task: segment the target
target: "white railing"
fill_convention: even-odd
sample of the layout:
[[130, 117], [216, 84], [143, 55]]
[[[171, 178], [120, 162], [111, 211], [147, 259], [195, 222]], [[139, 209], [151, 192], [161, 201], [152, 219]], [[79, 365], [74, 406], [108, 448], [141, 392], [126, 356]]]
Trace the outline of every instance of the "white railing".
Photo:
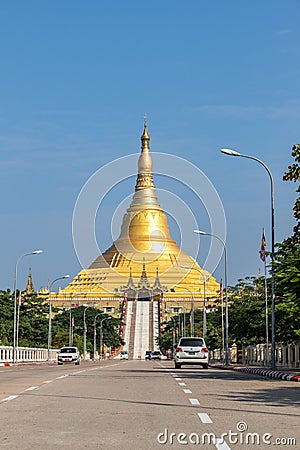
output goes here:
[[[229, 358], [231, 363], [236, 364], [240, 364], [252, 366], [267, 366], [266, 362], [271, 360], [271, 345], [269, 345], [268, 356], [266, 353], [267, 349], [265, 344], [244, 346], [240, 349], [234, 344], [229, 350]], [[285, 345], [281, 344], [276, 344], [275, 353], [275, 364], [277, 368], [300, 368], [300, 342]], [[220, 348], [210, 351], [210, 360], [224, 362], [225, 356]]]
[[[21, 347], [16, 348], [16, 362], [42, 362], [48, 360], [48, 350], [44, 348], [37, 348]], [[13, 346], [0, 346], [0, 363], [13, 362]], [[57, 349], [50, 349], [50, 361], [55, 361], [57, 358]]]

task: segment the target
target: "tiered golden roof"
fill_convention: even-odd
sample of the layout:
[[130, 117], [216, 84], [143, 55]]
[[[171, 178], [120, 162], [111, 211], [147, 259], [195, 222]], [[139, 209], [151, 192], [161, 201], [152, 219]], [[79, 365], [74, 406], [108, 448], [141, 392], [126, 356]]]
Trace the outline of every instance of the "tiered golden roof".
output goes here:
[[[120, 296], [124, 295], [130, 277], [132, 286], [137, 285], [144, 269], [152, 293], [149, 297], [156, 296], [159, 281], [164, 298], [176, 300], [180, 298], [194, 296], [196, 301], [203, 299], [203, 289], [204, 277], [206, 281], [206, 297], [212, 299], [218, 297], [218, 284], [211, 274], [200, 268], [196, 260], [180, 249], [170, 235], [167, 218], [157, 199], [152, 170], [152, 159], [149, 146], [150, 138], [145, 121], [143, 133], [141, 137], [142, 147], [138, 163], [138, 172], [135, 189], [132, 201], [123, 218], [120, 235], [116, 241], [101, 255], [94, 260], [88, 269], [82, 270], [66, 288], [58, 293], [54, 300], [67, 301], [74, 298], [74, 303], [86, 303], [90, 301], [97, 303], [98, 299], [120, 300]], [[187, 266], [197, 270], [188, 270], [182, 267]], [[137, 290], [137, 299], [139, 295]]]

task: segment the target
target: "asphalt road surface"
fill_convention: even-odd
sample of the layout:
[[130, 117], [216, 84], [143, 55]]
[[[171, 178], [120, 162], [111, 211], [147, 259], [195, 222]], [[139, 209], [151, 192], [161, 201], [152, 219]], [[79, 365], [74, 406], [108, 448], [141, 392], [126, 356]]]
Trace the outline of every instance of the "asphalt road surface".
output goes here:
[[193, 448], [227, 450], [258, 449], [276, 448], [281, 449], [300, 449], [300, 443], [300, 394], [300, 384], [266, 378], [226, 370], [193, 368], [174, 369], [171, 361], [129, 361], [111, 360], [94, 363], [86, 362], [79, 366], [35, 365], [0, 368], [0, 425], [1, 429], [0, 448], [16, 450], [80, 449], [124, 449], [128, 450]]

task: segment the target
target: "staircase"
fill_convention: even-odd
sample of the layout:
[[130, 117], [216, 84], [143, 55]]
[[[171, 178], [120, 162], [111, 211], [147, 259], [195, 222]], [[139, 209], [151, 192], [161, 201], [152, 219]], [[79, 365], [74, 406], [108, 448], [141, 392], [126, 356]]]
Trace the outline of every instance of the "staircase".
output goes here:
[[124, 349], [127, 350], [130, 359], [144, 359], [146, 351], [153, 351], [158, 349], [156, 342], [156, 338], [159, 334], [158, 319], [158, 302], [140, 301], [128, 301], [126, 320], [125, 337], [125, 344]]

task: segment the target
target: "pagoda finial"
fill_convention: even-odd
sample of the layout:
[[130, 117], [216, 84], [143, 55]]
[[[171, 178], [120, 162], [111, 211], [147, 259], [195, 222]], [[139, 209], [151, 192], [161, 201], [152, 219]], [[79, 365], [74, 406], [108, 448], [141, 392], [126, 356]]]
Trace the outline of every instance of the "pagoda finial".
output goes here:
[[150, 137], [147, 128], [147, 116], [145, 113], [143, 117], [144, 121], [144, 129], [141, 137], [142, 143], [142, 153], [146, 148], [149, 152], [149, 145]]
[[149, 188], [154, 188], [154, 183], [152, 173], [152, 158], [150, 152], [149, 141], [150, 143], [150, 137], [147, 128], [147, 124], [146, 120], [148, 116], [144, 115], [144, 127], [143, 132], [141, 136], [142, 147], [141, 148], [141, 152], [138, 163], [138, 175], [135, 190], [139, 190]]

